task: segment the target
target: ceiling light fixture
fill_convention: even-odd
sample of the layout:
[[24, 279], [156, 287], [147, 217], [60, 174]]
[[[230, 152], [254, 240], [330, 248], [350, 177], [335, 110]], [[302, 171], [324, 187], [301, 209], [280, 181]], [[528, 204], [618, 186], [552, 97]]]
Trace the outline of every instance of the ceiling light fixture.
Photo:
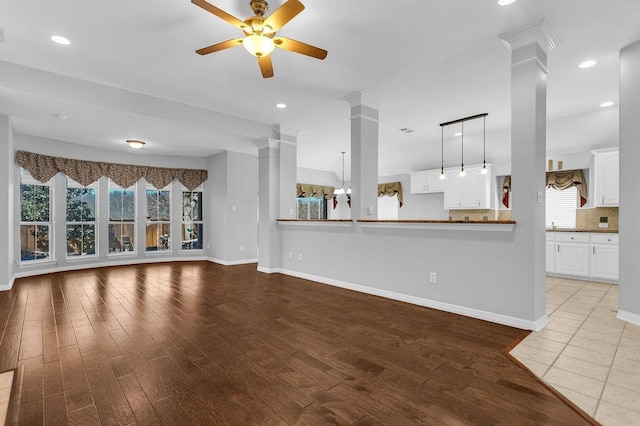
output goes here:
[[600, 107], [602, 107], [604, 108], [612, 106], [614, 103], [610, 101], [607, 101], [602, 103], [601, 102]]
[[454, 133], [454, 136], [458, 137], [456, 136], [460, 136], [463, 134], [459, 132], [455, 132], [457, 133]]
[[444, 127], [441, 127], [441, 173], [439, 177], [441, 181], [442, 180], [446, 179], [446, 176], [444, 170], [444, 160], [443, 162], [444, 156], [443, 151], [444, 131]]
[[345, 155], [346, 151], [342, 151], [342, 179], [342, 183], [340, 187], [334, 190], [334, 195], [346, 194], [349, 195], [351, 194], [351, 189], [350, 187], [345, 190], [345, 180], [344, 176], [345, 160]]
[[404, 133], [411, 133], [415, 130], [408, 128], [405, 127], [400, 129], [398, 130]]
[[275, 44], [272, 38], [270, 38], [261, 34], [253, 34], [246, 37], [241, 41], [246, 50], [252, 55], [259, 58], [261, 57], [265, 57], [272, 53], [275, 48]]
[[498, 0], [498, 5], [503, 6], [509, 5], [515, 2], [517, 0]]
[[57, 35], [54, 35], [50, 37], [51, 40], [56, 43], [62, 45], [69, 45], [71, 44], [70, 40], [65, 37]]
[[276, 106], [278, 109], [284, 109], [288, 106], [286, 104], [282, 103], [277, 103]]
[[486, 116], [484, 116], [483, 119], [483, 167], [481, 170], [481, 174], [487, 174], [488, 170], [486, 166]]
[[[489, 113], [483, 113], [439, 124], [442, 129], [446, 126], [449, 126], [454, 124], [461, 123], [461, 132], [455, 134], [461, 136], [461, 166], [459, 175], [463, 178], [466, 174], [464, 167], [464, 122], [480, 118], [484, 118], [483, 145], [483, 167], [481, 171], [482, 175], [488, 173], [488, 169], [486, 167], [486, 117]], [[442, 148], [441, 171], [440, 179], [444, 179], [443, 143], [444, 137], [444, 130], [442, 131]]]
[[125, 141], [127, 142], [130, 148], [137, 149], [141, 149], [145, 144], [145, 142], [138, 140], [129, 140]]
[[583, 69], [590, 68], [596, 65], [596, 61], [594, 60], [587, 60], [579, 64], [579, 68]]

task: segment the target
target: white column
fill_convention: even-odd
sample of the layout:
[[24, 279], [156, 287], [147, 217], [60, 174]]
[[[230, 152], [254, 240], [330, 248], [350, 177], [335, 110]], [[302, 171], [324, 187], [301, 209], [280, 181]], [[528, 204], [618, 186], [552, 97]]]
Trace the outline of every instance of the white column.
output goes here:
[[8, 290], [13, 283], [14, 263], [14, 223], [14, 195], [15, 189], [14, 178], [15, 170], [14, 161], [15, 157], [12, 126], [9, 117], [5, 115], [0, 115], [0, 242], [0, 285], [0, 290]]
[[258, 271], [267, 273], [276, 272], [280, 263], [278, 245], [277, 221], [279, 214], [280, 204], [279, 200], [280, 182], [280, 144], [278, 140], [268, 138], [263, 143], [258, 145], [259, 215], [258, 232]]
[[378, 199], [377, 195], [378, 173], [378, 143], [379, 109], [383, 101], [362, 92], [357, 92], [344, 98], [349, 102], [351, 109], [351, 184], [352, 191], [351, 198], [351, 216], [352, 220], [363, 219], [377, 219], [377, 209]]
[[620, 58], [620, 194], [619, 219], [620, 238], [619, 251], [619, 301], [618, 318], [625, 320], [634, 324], [640, 326], [640, 265], [638, 253], [640, 244], [640, 222], [637, 215], [640, 210], [640, 192], [637, 187], [640, 177], [640, 168], [638, 164], [640, 160], [640, 78], [640, 40], [621, 49]]
[[279, 175], [280, 180], [279, 187], [279, 218], [287, 218], [291, 219], [296, 217], [296, 194], [297, 172], [297, 138], [298, 130], [282, 125], [278, 125], [276, 130], [279, 134], [280, 140], [279, 148], [280, 152]]
[[514, 250], [519, 254], [516, 261], [520, 263], [516, 268], [526, 279], [525, 286], [520, 290], [531, 296], [531, 309], [528, 317], [542, 327], [546, 324], [545, 219], [545, 199], [546, 114], [547, 68], [547, 54], [559, 43], [557, 38], [542, 20], [532, 25], [502, 34], [500, 38], [511, 51], [511, 126], [512, 212], [512, 216], [516, 223], [514, 242]]

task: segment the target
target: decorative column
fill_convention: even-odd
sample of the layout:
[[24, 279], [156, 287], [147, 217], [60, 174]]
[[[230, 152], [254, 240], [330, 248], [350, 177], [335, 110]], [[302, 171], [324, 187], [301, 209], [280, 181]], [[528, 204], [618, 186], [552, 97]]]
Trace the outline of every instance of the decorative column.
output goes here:
[[378, 198], [377, 194], [378, 174], [378, 147], [379, 109], [383, 101], [363, 92], [358, 92], [343, 98], [350, 103], [351, 111], [351, 186], [352, 190], [351, 199], [351, 216], [352, 220], [363, 219], [377, 219], [377, 212]]
[[511, 137], [512, 217], [517, 222], [514, 237], [514, 250], [518, 253], [516, 270], [527, 280], [525, 286], [521, 291], [531, 296], [530, 320], [535, 321], [537, 330], [543, 328], [548, 321], [546, 314], [545, 224], [545, 180], [546, 132], [547, 54], [560, 43], [555, 35], [542, 20], [529, 26], [505, 33], [499, 36], [511, 52]]
[[280, 206], [279, 198], [280, 186], [280, 144], [278, 140], [269, 138], [258, 145], [259, 216], [258, 231], [258, 271], [268, 273], [277, 272], [279, 265], [279, 260], [277, 222]]
[[623, 48], [620, 53], [620, 145], [620, 194], [619, 217], [620, 240], [619, 247], [619, 301], [618, 318], [640, 326], [640, 267], [638, 260], [638, 255], [640, 243], [640, 223], [637, 218], [640, 210], [640, 193], [636, 185], [640, 180], [640, 169], [638, 165], [640, 157], [640, 96], [640, 40]]
[[14, 158], [15, 158], [12, 126], [9, 117], [5, 115], [0, 115], [0, 232], [0, 271], [0, 291], [5, 290], [9, 290], [13, 282], [14, 248], [16, 245], [14, 235], [14, 205], [15, 189], [14, 178], [15, 172]]
[[298, 130], [282, 125], [277, 125], [275, 130], [279, 133], [280, 141], [279, 147], [280, 149], [280, 170], [279, 175], [280, 179], [279, 190], [279, 218], [283, 219], [287, 218], [291, 219], [296, 217], [296, 195], [297, 173], [297, 138]]

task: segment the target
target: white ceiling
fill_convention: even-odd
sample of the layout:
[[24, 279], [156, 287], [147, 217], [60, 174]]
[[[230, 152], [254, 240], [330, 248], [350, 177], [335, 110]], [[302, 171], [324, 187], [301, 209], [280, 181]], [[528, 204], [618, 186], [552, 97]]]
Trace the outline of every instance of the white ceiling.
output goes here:
[[[201, 57], [194, 50], [241, 35], [239, 30], [185, 0], [112, 0], [107, 2], [32, 0], [6, 0], [0, 3], [0, 28], [4, 30], [4, 43], [0, 43], [0, 113], [10, 115], [16, 132], [92, 146], [127, 151], [123, 140], [133, 138], [149, 141], [145, 149], [155, 154], [207, 156], [226, 149], [254, 153], [256, 142], [275, 135], [272, 125], [283, 124], [298, 129], [298, 166], [341, 172], [341, 151], [349, 151], [349, 108], [344, 96], [360, 90], [385, 100], [380, 111], [380, 176], [440, 166], [440, 123], [487, 111], [487, 160], [498, 161], [509, 157], [510, 91], [510, 56], [497, 35], [544, 18], [560, 39], [560, 46], [551, 52], [548, 64], [548, 152], [571, 152], [618, 145], [618, 50], [640, 38], [640, 0], [520, 0], [507, 7], [498, 6], [496, 0], [401, 1], [359, 0], [303, 0], [306, 9], [278, 33], [329, 50], [324, 62], [278, 49], [272, 54], [275, 78], [262, 79], [256, 60], [240, 47]], [[481, 162], [482, 121], [465, 125], [465, 163]], [[215, 5], [242, 19], [252, 14], [247, 0], [210, 0]], [[447, 134], [444, 163], [458, 164], [458, 141]], [[71, 46], [55, 45], [48, 38], [55, 33], [70, 38]], [[591, 57], [599, 62], [593, 69], [581, 70], [576, 65]], [[608, 99], [616, 104], [607, 110], [598, 106]], [[275, 109], [276, 102], [286, 102], [288, 109]], [[283, 0], [270, 2], [272, 12]], [[412, 128], [414, 133], [400, 133], [402, 127]], [[56, 119], [55, 114], [67, 115], [67, 120]]]

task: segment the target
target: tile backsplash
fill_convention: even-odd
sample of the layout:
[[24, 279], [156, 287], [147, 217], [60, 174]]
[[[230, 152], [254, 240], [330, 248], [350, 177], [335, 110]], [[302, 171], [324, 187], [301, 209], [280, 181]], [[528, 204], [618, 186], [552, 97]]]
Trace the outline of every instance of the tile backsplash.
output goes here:
[[608, 224], [607, 230], [618, 230], [618, 207], [597, 207], [599, 208], [585, 209], [578, 209], [576, 215], [576, 228], [580, 230], [603, 230], [599, 227], [600, 219], [605, 217]]
[[498, 220], [498, 211], [489, 209], [490, 210], [449, 210], [449, 216], [450, 220], [459, 221], [469, 220], [470, 221], [484, 221], [482, 220], [493, 221]]

